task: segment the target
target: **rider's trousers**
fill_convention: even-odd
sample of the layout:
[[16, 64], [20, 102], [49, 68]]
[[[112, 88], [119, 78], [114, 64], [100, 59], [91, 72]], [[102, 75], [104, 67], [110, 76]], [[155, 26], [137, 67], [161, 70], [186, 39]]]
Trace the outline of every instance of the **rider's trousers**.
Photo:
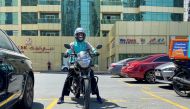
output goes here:
[[[62, 92], [62, 97], [67, 96], [69, 96], [70, 92], [70, 90], [72, 83], [72, 78], [71, 77], [76, 75], [76, 72], [75, 74], [74, 70], [71, 69], [71, 71], [70, 69], [67, 75], [67, 77], [64, 84]], [[93, 95], [96, 94], [99, 98], [99, 92], [98, 85], [94, 76], [94, 73], [92, 69], [90, 73], [91, 79], [91, 87], [92, 93]]]

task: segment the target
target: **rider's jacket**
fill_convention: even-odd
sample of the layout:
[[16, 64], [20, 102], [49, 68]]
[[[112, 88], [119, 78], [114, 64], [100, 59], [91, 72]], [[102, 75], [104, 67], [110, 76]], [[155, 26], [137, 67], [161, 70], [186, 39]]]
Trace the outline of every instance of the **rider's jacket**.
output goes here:
[[[70, 43], [71, 49], [67, 49], [66, 53], [70, 55], [71, 54], [74, 52], [77, 54], [78, 53], [81, 51], [87, 51], [89, 49], [92, 53], [96, 53], [97, 52], [95, 48], [88, 42], [85, 41], [81, 42], [80, 42], [75, 41]], [[75, 59], [71, 58], [69, 59], [69, 63], [74, 62]]]

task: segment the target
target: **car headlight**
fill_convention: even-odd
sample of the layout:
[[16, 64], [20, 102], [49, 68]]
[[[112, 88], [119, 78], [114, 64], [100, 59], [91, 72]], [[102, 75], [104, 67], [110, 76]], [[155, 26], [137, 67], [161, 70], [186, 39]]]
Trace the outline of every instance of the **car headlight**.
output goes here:
[[163, 71], [174, 71], [176, 69], [174, 68], [165, 68], [167, 69], [163, 69]]

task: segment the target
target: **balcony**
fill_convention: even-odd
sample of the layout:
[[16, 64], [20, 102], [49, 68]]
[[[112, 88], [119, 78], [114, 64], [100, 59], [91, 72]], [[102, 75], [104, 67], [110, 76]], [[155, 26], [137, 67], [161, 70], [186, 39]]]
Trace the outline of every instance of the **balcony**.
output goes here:
[[40, 5], [60, 5], [60, 1], [55, 0], [49, 1], [43, 0], [39, 0], [38, 3]]
[[102, 19], [101, 22], [101, 24], [113, 24], [117, 21], [121, 21], [121, 19]]
[[120, 1], [101, 1], [101, 5], [110, 5], [108, 6], [113, 5], [122, 5], [122, 2]]
[[40, 18], [42, 19], [38, 19], [38, 23], [60, 23], [60, 19], [50, 19]]

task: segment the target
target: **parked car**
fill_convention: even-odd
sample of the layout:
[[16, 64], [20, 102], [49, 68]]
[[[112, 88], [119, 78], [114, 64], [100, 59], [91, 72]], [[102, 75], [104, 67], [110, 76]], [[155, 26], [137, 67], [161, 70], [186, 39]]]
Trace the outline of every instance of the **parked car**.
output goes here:
[[172, 84], [172, 79], [170, 78], [174, 75], [174, 71], [176, 67], [175, 66], [173, 62], [168, 62], [168, 63], [160, 65], [161, 66], [156, 67], [154, 73], [155, 71], [156, 81], [158, 82], [170, 84]]
[[69, 66], [67, 64], [63, 64], [61, 67], [61, 71], [66, 72], [69, 70]]
[[4, 109], [13, 108], [9, 106], [12, 106], [16, 109], [30, 109], [32, 108], [34, 93], [34, 76], [31, 64], [33, 64], [32, 63], [28, 57], [27, 57], [22, 53], [20, 51], [15, 44], [7, 35], [4, 31], [0, 30], [0, 109]]
[[108, 71], [109, 72], [113, 75], [118, 75], [122, 77], [121, 72], [120, 74], [122, 66], [127, 64], [129, 62], [135, 60], [135, 58], [128, 58], [123, 60], [122, 60], [115, 63], [110, 64]]
[[168, 62], [171, 62], [170, 57], [169, 59], [168, 55], [164, 54], [153, 54], [155, 55], [150, 55], [134, 61], [128, 63], [126, 66], [122, 67], [121, 73], [124, 75], [128, 76], [128, 77], [136, 79], [137, 81], [141, 81], [145, 80], [149, 83], [155, 83], [155, 80], [154, 69], [158, 66], [162, 64], [164, 64]]

